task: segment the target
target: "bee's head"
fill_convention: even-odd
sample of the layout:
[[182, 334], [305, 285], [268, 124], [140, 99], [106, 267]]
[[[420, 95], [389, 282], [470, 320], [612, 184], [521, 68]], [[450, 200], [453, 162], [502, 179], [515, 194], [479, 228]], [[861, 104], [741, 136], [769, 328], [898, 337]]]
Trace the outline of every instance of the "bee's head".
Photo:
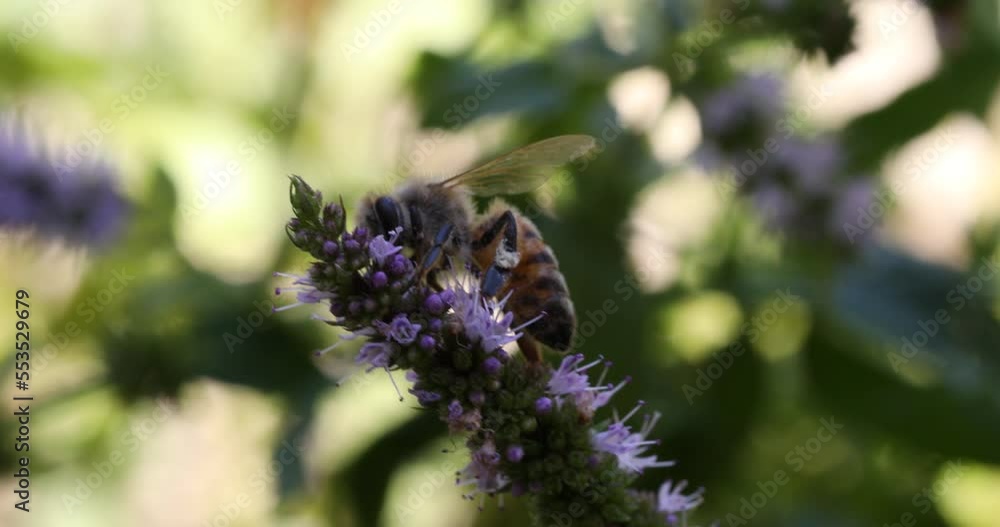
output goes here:
[[358, 221], [372, 232], [381, 235], [386, 235], [399, 227], [403, 227], [404, 215], [399, 202], [394, 198], [387, 196], [368, 196], [363, 201], [359, 211], [361, 215]]

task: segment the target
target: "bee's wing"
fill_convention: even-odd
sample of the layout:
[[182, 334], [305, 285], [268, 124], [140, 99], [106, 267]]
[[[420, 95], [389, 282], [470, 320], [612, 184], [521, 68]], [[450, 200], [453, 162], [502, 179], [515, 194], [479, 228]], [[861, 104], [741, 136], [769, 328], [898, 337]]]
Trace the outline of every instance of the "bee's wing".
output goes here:
[[539, 187], [551, 176], [555, 169], [588, 153], [596, 146], [596, 139], [587, 135], [565, 135], [550, 138], [527, 145], [512, 151], [485, 164], [439, 183], [445, 187], [466, 186], [474, 195], [487, 196], [506, 194], [517, 194], [531, 191]]

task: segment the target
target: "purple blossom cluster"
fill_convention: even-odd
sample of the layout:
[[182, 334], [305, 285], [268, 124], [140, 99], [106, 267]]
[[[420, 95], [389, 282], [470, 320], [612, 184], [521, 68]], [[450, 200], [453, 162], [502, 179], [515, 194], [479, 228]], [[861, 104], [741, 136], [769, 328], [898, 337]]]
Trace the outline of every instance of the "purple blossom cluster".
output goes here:
[[830, 134], [807, 138], [796, 134], [803, 122], [790, 113], [781, 80], [773, 75], [754, 74], [741, 77], [706, 97], [699, 106], [703, 129], [704, 141], [695, 154], [695, 160], [709, 170], [722, 173], [722, 183], [727, 190], [739, 192], [748, 198], [768, 227], [797, 239], [831, 238], [839, 243], [845, 239], [844, 226], [851, 223], [859, 210], [866, 209], [874, 198], [874, 186], [865, 178], [847, 176], [844, 151], [837, 137]]
[[[315, 317], [344, 330], [339, 342], [317, 353], [325, 354], [346, 339], [363, 341], [354, 360], [364, 372], [405, 370], [410, 392], [421, 406], [437, 413], [451, 434], [464, 435], [471, 461], [456, 474], [456, 484], [467, 488], [466, 498], [483, 503], [490, 496], [530, 494], [543, 506], [557, 508], [609, 471], [618, 474], [623, 487], [647, 469], [672, 466], [673, 461], [661, 461], [649, 450], [659, 443], [648, 438], [660, 415], [648, 415], [637, 430], [629, 423], [643, 404], [605, 426], [595, 427], [594, 414], [629, 382], [604, 383], [611, 363], [601, 359], [587, 363], [581, 354], [566, 356], [557, 369], [510, 354], [504, 348], [517, 340], [529, 323], [512, 328], [513, 315], [505, 309], [506, 299], [484, 298], [475, 279], [447, 278], [445, 288], [430, 287], [399, 241], [399, 231], [375, 235], [362, 227], [347, 231], [343, 205], [322, 203], [322, 196], [298, 178], [292, 178], [291, 200], [296, 216], [286, 227], [291, 242], [317, 259], [303, 276], [279, 274], [293, 281], [289, 287], [278, 288], [277, 293], [294, 293], [296, 301], [276, 311], [304, 305], [323, 305], [332, 318]], [[668, 480], [658, 496], [620, 491], [592, 497], [591, 514], [610, 524], [671, 525], [701, 502], [701, 490], [686, 496]], [[593, 383], [587, 373], [601, 363], [604, 369]], [[641, 518], [657, 518], [652, 524]]]
[[112, 170], [102, 163], [94, 162], [70, 169], [58, 168], [27, 135], [22, 126], [11, 123], [1, 123], [0, 128], [0, 228], [32, 233], [46, 238], [59, 239], [75, 244], [98, 246], [110, 242], [122, 229], [128, 210], [127, 202], [115, 189]]

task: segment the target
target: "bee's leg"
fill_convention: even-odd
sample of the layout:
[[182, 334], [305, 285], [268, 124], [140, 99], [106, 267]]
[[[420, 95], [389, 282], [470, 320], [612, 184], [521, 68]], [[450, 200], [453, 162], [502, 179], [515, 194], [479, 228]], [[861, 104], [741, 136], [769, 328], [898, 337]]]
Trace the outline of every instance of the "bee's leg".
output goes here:
[[424, 275], [429, 271], [434, 268], [440, 259], [443, 253], [443, 247], [448, 241], [454, 229], [454, 225], [450, 224], [445, 224], [438, 232], [435, 237], [432, 247], [428, 250], [423, 259], [419, 271], [419, 275]]
[[426, 278], [425, 277], [426, 282], [430, 287], [436, 291], [440, 292], [444, 290], [444, 287], [440, 283], [438, 279], [438, 268], [434, 268], [427, 271]]
[[487, 229], [479, 239], [472, 242], [472, 249], [477, 250], [489, 246], [498, 236], [502, 236], [501, 241], [497, 246], [495, 258], [484, 274], [481, 289], [484, 296], [495, 296], [506, 283], [512, 270], [516, 267], [520, 259], [517, 249], [517, 222], [512, 212], [507, 210]]
[[537, 342], [531, 337], [526, 334], [517, 340], [518, 346], [522, 353], [529, 363], [536, 364], [541, 362], [541, 350], [540, 350]]

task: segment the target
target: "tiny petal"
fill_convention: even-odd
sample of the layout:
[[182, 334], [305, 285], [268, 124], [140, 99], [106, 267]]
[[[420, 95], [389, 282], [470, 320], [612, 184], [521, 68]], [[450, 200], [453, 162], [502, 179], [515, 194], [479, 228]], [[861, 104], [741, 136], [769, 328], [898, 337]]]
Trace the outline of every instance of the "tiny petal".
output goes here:
[[514, 463], [518, 463], [522, 460], [524, 456], [524, 452], [523, 448], [519, 445], [513, 445], [508, 448], [506, 452], [506, 456], [508, 460]]
[[421, 328], [421, 325], [411, 323], [405, 314], [401, 314], [396, 316], [388, 326], [386, 336], [399, 343], [405, 345], [412, 344], [415, 340], [417, 335]]

